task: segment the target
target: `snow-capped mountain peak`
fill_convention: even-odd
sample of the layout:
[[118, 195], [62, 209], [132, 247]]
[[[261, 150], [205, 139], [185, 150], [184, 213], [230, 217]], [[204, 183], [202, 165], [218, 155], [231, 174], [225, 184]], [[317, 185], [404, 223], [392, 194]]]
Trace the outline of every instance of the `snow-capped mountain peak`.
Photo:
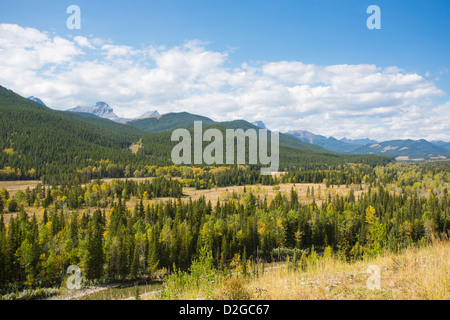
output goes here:
[[43, 106], [47, 107], [44, 102], [40, 99], [36, 97], [32, 96], [31, 96], [26, 99], [28, 99], [37, 103]]
[[99, 117], [108, 119], [117, 122], [122, 123], [126, 123], [130, 121], [135, 120], [147, 118], [157, 116], [159, 115], [158, 111], [154, 110], [153, 111], [149, 111], [138, 117], [134, 118], [121, 118], [117, 116], [114, 112], [113, 108], [109, 106], [106, 102], [97, 102], [95, 106], [78, 106], [74, 108], [67, 110], [67, 111], [79, 113], [89, 113]]

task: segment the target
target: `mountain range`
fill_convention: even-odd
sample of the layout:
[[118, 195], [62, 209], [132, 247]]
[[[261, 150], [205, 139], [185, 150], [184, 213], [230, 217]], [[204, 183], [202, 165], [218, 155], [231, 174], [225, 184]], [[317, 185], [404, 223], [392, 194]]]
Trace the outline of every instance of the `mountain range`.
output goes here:
[[[355, 139], [327, 137], [303, 130], [292, 130], [285, 133], [282, 137], [283, 141], [289, 140], [288, 144], [299, 146], [297, 142], [287, 137], [293, 137], [297, 140], [308, 144], [301, 144], [300, 147], [309, 149], [329, 151], [346, 154], [371, 154], [392, 156], [397, 158], [397, 160], [431, 160], [450, 159], [450, 143], [443, 141], [434, 141], [430, 142], [423, 139], [419, 140], [403, 140], [377, 141], [369, 138]], [[121, 118], [115, 114], [113, 109], [105, 102], [98, 102], [93, 106], [78, 106], [66, 111], [85, 116], [94, 116], [130, 126], [149, 133], [161, 132], [179, 127], [187, 128], [193, 125], [193, 121], [201, 121], [207, 125], [212, 125], [218, 123], [207, 117], [186, 112], [172, 113], [161, 115], [156, 110], [147, 112], [140, 116], [135, 118]], [[263, 121], [256, 121], [251, 123], [247, 122], [239, 124], [249, 129], [250, 127], [267, 129]], [[27, 98], [44, 106], [46, 105], [38, 98], [34, 96]], [[311, 148], [313, 145], [321, 148]]]
[[317, 135], [308, 131], [302, 130], [293, 130], [286, 133], [302, 141], [317, 145], [333, 152], [351, 154], [369, 154], [388, 155], [397, 157], [397, 160], [437, 160], [450, 159], [450, 144], [442, 141], [437, 141], [433, 143], [423, 139], [417, 140], [405, 139], [407, 140], [393, 140], [380, 142], [367, 138], [354, 140], [345, 138], [339, 140], [333, 137], [326, 137], [321, 135]]
[[[171, 153], [177, 142], [171, 140], [172, 130], [183, 127], [193, 132], [193, 121], [202, 119], [204, 129], [213, 127], [225, 134], [226, 129], [259, 129], [255, 125], [244, 120], [217, 122], [205, 117], [184, 112], [178, 113], [170, 113], [142, 119], [135, 119], [124, 124], [107, 119], [88, 112], [58, 111], [47, 107], [32, 99], [25, 98], [12, 91], [0, 86], [0, 180], [31, 179], [40, 179], [51, 184], [72, 179], [86, 181], [93, 178], [106, 177], [122, 177], [128, 172], [132, 173], [150, 165], [172, 165]], [[305, 142], [288, 135], [280, 133], [279, 156], [281, 170], [285, 171], [292, 168], [308, 170], [335, 167], [351, 163], [363, 163], [371, 166], [382, 165], [392, 161], [392, 157], [373, 155], [348, 155], [334, 153], [316, 145]], [[106, 104], [99, 104], [96, 109], [105, 109], [101, 116], [111, 115]], [[81, 109], [78, 111], [93, 111], [93, 109]], [[246, 159], [249, 151], [246, 147]]]
[[[154, 110], [155, 111], [149, 111], [138, 117], [134, 118], [121, 118], [115, 114], [113, 109], [105, 102], [97, 102], [95, 106], [78, 106], [74, 108], [66, 110], [70, 112], [83, 113], [89, 113], [97, 116], [103, 118], [111, 120], [120, 123], [126, 123], [134, 120], [152, 117], [158, 116], [159, 115], [158, 111]], [[37, 102], [39, 101], [34, 101]]]

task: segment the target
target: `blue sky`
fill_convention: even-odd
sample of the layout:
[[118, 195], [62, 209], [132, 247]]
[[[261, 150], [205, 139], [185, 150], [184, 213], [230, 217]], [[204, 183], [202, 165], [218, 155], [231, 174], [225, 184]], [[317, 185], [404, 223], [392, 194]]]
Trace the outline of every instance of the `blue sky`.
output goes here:
[[[39, 56], [36, 63], [23, 70], [23, 77], [16, 81], [0, 76], [0, 82], [19, 93], [38, 96], [55, 109], [67, 109], [75, 104], [93, 104], [99, 100], [107, 100], [121, 116], [133, 116], [153, 108], [161, 112], [180, 111], [205, 111], [207, 116], [220, 120], [235, 117], [264, 121], [270, 127], [282, 130], [304, 129], [325, 135], [384, 138], [407, 138], [450, 139], [449, 128], [446, 124], [450, 87], [450, 18], [450, 1], [313, 0], [297, 1], [204, 0], [160, 1], [106, 1], [17, 0], [1, 2], [0, 24], [17, 25], [25, 30], [34, 29], [47, 36], [47, 44], [58, 37], [68, 41], [74, 46], [58, 46], [52, 49], [66, 52], [68, 59], [58, 56], [53, 60]], [[111, 85], [114, 74], [111, 68], [117, 65], [117, 73], [138, 74], [143, 79], [164, 73], [164, 79], [177, 78], [177, 84], [190, 82], [176, 93], [169, 93], [167, 87], [149, 94], [125, 81], [117, 80], [113, 91], [125, 93], [119, 96], [100, 90], [83, 94], [82, 80], [78, 73], [95, 70], [106, 75], [98, 78], [99, 88]], [[210, 85], [189, 76], [177, 74], [180, 64], [167, 64], [182, 55], [190, 66], [202, 71], [196, 76], [210, 82], [214, 74], [206, 74], [208, 69], [222, 75], [223, 83]], [[66, 26], [66, 8], [73, 3], [81, 8], [81, 30], [69, 30]], [[367, 7], [374, 4], [381, 8], [381, 30], [370, 30], [366, 27]], [[423, 123], [423, 130], [407, 131], [411, 126], [420, 124], [420, 116], [424, 110], [434, 110], [437, 117]], [[349, 107], [344, 97], [356, 94], [351, 88], [352, 71], [356, 80], [365, 89], [349, 100], [362, 102]], [[118, 55], [104, 53], [112, 47], [130, 50], [118, 60]], [[295, 78], [288, 71], [313, 74], [308, 80]], [[6, 28], [3, 35], [7, 41], [19, 41], [16, 37], [7, 37], [6, 33], [25, 33]], [[59, 93], [51, 82], [61, 82], [62, 76], [65, 87]], [[266, 106], [252, 95], [263, 97], [270, 101]], [[396, 82], [383, 89], [379, 86], [386, 80]], [[268, 110], [284, 115], [279, 117], [267, 117]], [[38, 79], [47, 81], [47, 86], [31, 84]], [[13, 48], [4, 46], [4, 54], [13, 54]], [[322, 87], [329, 100], [319, 99]], [[204, 55], [210, 58], [204, 66], [199, 66]], [[146, 76], [136, 70], [137, 66], [149, 72]], [[212, 112], [206, 105], [219, 104]], [[376, 79], [373, 88], [367, 84], [371, 79]], [[250, 86], [249, 82], [262, 84], [258, 87]], [[245, 72], [247, 78], [235, 80]], [[317, 95], [317, 99], [312, 100], [304, 98]], [[35, 43], [34, 51], [43, 45]], [[70, 84], [67, 77], [75, 79]], [[320, 119], [322, 123], [310, 124]], [[396, 95], [388, 96], [395, 89]], [[346, 105], [339, 110], [339, 103]], [[13, 68], [5, 62], [5, 68]], [[346, 80], [346, 86], [339, 86]], [[336, 68], [343, 65], [352, 67]]]

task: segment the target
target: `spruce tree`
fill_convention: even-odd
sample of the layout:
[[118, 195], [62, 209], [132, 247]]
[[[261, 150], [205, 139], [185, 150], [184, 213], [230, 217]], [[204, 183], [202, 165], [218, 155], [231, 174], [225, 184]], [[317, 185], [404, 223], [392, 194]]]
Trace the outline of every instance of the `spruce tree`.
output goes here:
[[86, 262], [86, 277], [91, 280], [100, 279], [103, 273], [104, 254], [103, 253], [102, 237], [103, 231], [101, 220], [101, 213], [99, 210], [95, 210], [91, 223], [88, 242]]

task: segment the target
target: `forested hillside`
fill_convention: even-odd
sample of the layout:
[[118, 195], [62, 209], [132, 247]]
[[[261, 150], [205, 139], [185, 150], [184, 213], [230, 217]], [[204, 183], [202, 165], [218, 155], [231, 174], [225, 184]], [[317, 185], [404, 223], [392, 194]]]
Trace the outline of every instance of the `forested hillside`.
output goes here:
[[[0, 88], [0, 165], [0, 179], [37, 179], [49, 176], [61, 176], [73, 174], [76, 170], [91, 166], [97, 166], [101, 163], [135, 163], [138, 159], [129, 153], [128, 148], [132, 142], [138, 139], [136, 132], [108, 128], [97, 123], [89, 123], [85, 120], [81, 121], [62, 112], [54, 111], [22, 97], [4, 88]], [[105, 169], [112, 175], [117, 174], [111, 166], [108, 171], [105, 165]]]
[[[298, 140], [293, 137], [285, 135], [280, 135], [279, 157], [280, 165], [279, 171], [285, 171], [293, 169], [327, 169], [349, 163], [363, 163], [373, 166], [390, 163], [394, 158], [377, 155], [347, 155], [334, 153]], [[152, 134], [147, 134], [142, 137], [142, 147], [138, 153], [148, 156], [149, 155], [162, 160], [167, 159], [166, 165], [171, 163], [170, 157], [172, 149], [178, 142], [171, 142], [171, 131], [165, 131]], [[233, 129], [240, 128], [244, 130], [257, 128], [245, 121], [230, 121], [232, 122], [217, 123], [203, 126], [203, 130], [214, 128], [219, 130], [225, 139], [227, 129]], [[268, 135], [268, 152], [270, 155], [271, 145], [270, 132]], [[247, 141], [246, 146], [246, 161], [248, 164], [248, 155], [249, 147]], [[191, 126], [188, 130], [193, 138], [195, 132]], [[225, 158], [226, 145], [224, 141], [223, 148], [223, 154]], [[194, 150], [194, 143], [192, 138], [191, 145], [191, 150]], [[210, 142], [203, 142], [203, 147], [207, 146]], [[258, 170], [258, 165], [253, 167]], [[235, 160], [236, 158], [236, 147], [235, 149]]]
[[177, 128], [188, 128], [193, 126], [194, 121], [202, 121], [203, 124], [210, 124], [215, 122], [208, 118], [203, 116], [195, 115], [185, 112], [179, 113], [170, 113], [159, 116], [152, 117], [148, 118], [131, 121], [127, 124], [133, 127], [138, 128], [146, 132], [160, 132], [169, 130], [173, 130]]
[[[87, 181], [93, 178], [118, 177], [145, 176], [150, 175], [145, 168], [151, 165], [171, 165], [171, 150], [177, 143], [171, 141], [171, 131], [147, 133], [140, 129], [93, 116], [52, 110], [20, 96], [11, 91], [0, 87], [0, 180], [33, 179], [41, 179], [47, 183], [59, 183], [63, 181]], [[343, 155], [329, 152], [286, 135], [280, 135], [280, 170], [291, 168], [314, 168], [340, 165], [351, 162], [375, 165], [389, 162], [392, 158], [379, 156]], [[204, 120], [208, 118], [186, 114], [165, 115], [169, 118], [157, 131], [167, 128], [186, 127], [195, 120]], [[241, 128], [245, 130], [257, 127], [245, 121], [233, 121], [206, 125], [204, 129], [215, 127], [221, 130]], [[142, 146], [135, 155], [128, 149], [132, 144], [142, 140]]]

